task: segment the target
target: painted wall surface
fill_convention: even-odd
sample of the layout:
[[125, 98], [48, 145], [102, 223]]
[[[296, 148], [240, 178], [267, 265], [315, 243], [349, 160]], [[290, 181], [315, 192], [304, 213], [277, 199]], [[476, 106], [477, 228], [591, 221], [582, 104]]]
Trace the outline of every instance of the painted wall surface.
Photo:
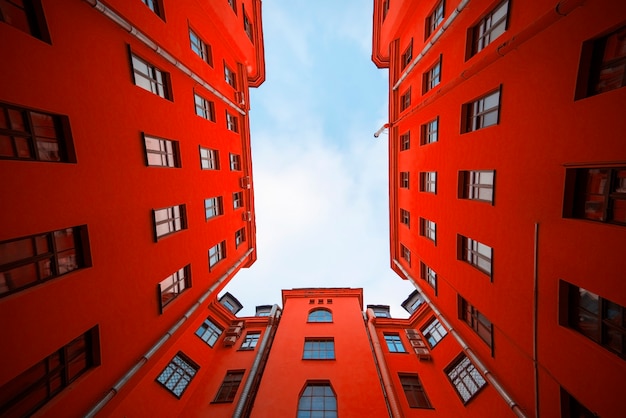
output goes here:
[[[68, 116], [77, 159], [76, 163], [53, 163], [1, 159], [0, 163], [2, 214], [0, 221], [0, 241], [81, 225], [87, 225], [92, 265], [0, 299], [0, 328], [8, 344], [0, 346], [0, 387], [92, 327], [99, 325], [101, 365], [87, 372], [42, 408], [40, 416], [79, 415], [85, 413], [173, 326], [220, 277], [226, 280], [213, 291], [215, 296], [235, 272], [227, 271], [241, 260], [248, 267], [256, 258], [255, 252], [243, 257], [255, 243], [255, 221], [244, 221], [241, 213], [254, 210], [252, 189], [242, 189], [239, 178], [251, 175], [247, 106], [242, 115], [85, 1], [42, 1], [42, 6], [52, 42], [48, 44], [5, 23], [0, 23], [0, 52], [4, 64], [0, 70], [0, 102]], [[247, 97], [247, 75], [238, 70], [248, 69], [258, 85], [263, 80], [262, 37], [253, 45], [243, 30], [242, 14], [235, 15], [226, 3], [166, 2], [165, 19], [159, 18], [142, 3], [112, 0], [105, 4], [231, 101], [235, 101], [235, 90], [225, 82], [223, 62], [238, 72], [238, 89]], [[134, 85], [129, 50], [170, 75], [172, 100], [165, 99]], [[142, 133], [179, 142], [181, 168], [147, 167]], [[152, 210], [185, 203], [188, 228], [155, 241]], [[189, 263], [192, 285], [160, 313], [157, 284]], [[189, 26], [211, 45], [213, 58], [212, 68], [190, 50]], [[194, 112], [194, 91], [215, 102], [216, 122], [201, 119]], [[199, 146], [218, 149], [221, 169], [211, 172], [200, 168]], [[224, 215], [205, 221], [204, 199], [222, 195]], [[209, 270], [207, 250], [222, 241], [226, 241], [226, 258]], [[259, 13], [249, 15], [259, 34], [262, 30], [259, 1], [242, 2]], [[226, 109], [239, 116], [239, 134], [226, 130]], [[229, 170], [229, 153], [242, 154], [242, 171]], [[232, 192], [244, 192], [244, 208], [233, 210]], [[206, 317], [206, 306], [213, 296], [186, 322], [194, 324]], [[246, 243], [235, 247], [235, 230], [246, 228]], [[149, 360], [150, 367], [160, 367], [166, 357]]]
[[[424, 22], [438, 2], [393, 1], [383, 24], [382, 1], [375, 1], [373, 59], [377, 66], [390, 68], [390, 218], [392, 267], [404, 279], [404, 274], [393, 263], [394, 258], [419, 282], [436, 305], [529, 416], [534, 416], [538, 397], [540, 412], [555, 417], [559, 410], [559, 387], [563, 388], [585, 406], [601, 416], [620, 416], [623, 390], [619, 382], [626, 372], [625, 361], [572, 329], [559, 325], [559, 279], [589, 290], [626, 307], [626, 291], [621, 280], [626, 264], [621, 254], [626, 243], [626, 229], [622, 226], [563, 217], [565, 177], [567, 167], [602, 166], [617, 167], [626, 165], [626, 149], [621, 133], [626, 127], [622, 112], [626, 105], [626, 89], [621, 88], [575, 101], [583, 42], [611, 33], [626, 23], [626, 4], [614, 1], [558, 3], [553, 1], [509, 2], [507, 31], [470, 59], [465, 53], [472, 28], [500, 1], [470, 1], [444, 33], [423, 56], [396, 90], [392, 89], [401, 76], [400, 58], [412, 40], [415, 59], [433, 37], [424, 37]], [[462, 134], [462, 106], [496, 89], [501, 89], [498, 125]], [[496, 170], [493, 204], [458, 198], [458, 178], [460, 170]], [[493, 247], [492, 277], [457, 258], [457, 233]], [[459, 317], [458, 295], [464, 297], [493, 323], [493, 348], [488, 347]], [[537, 252], [537, 338], [538, 384], [533, 372], [533, 311], [535, 267], [535, 248]], [[442, 63], [440, 85], [422, 94], [424, 75], [440, 58]], [[438, 116], [438, 142], [420, 146], [421, 126]], [[437, 194], [419, 192], [419, 172], [437, 171]], [[437, 222], [437, 239], [434, 243], [419, 234], [419, 217]], [[437, 272], [437, 291], [420, 279], [420, 260]], [[401, 112], [400, 96], [411, 87], [411, 107]], [[410, 189], [399, 188], [399, 172], [410, 171]], [[399, 136], [410, 131], [411, 149], [401, 151]], [[399, 220], [400, 208], [410, 211], [410, 229]], [[400, 256], [400, 243], [412, 251], [410, 265]], [[460, 2], [445, 2], [445, 19], [451, 16]]]
[[[308, 381], [329, 381], [336, 395], [339, 416], [387, 416], [387, 411], [367, 335], [362, 312], [362, 289], [296, 289], [283, 291], [283, 315], [275, 337], [251, 417], [288, 417], [296, 415], [299, 397]], [[335, 360], [303, 360], [303, 350], [305, 338], [311, 337], [333, 337], [335, 345]], [[308, 323], [307, 318], [310, 311], [319, 308], [327, 309], [332, 312], [333, 323]]]

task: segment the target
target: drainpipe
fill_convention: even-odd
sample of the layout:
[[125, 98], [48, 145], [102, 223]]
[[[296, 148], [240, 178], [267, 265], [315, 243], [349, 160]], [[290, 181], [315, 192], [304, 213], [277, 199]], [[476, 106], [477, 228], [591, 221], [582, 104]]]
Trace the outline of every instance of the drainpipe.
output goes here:
[[196, 82], [216, 96], [229, 106], [242, 115], [246, 116], [246, 112], [238, 106], [192, 71], [159, 45], [152, 40], [122, 16], [117, 13], [99, 0], [83, 0], [87, 3], [124, 29], [145, 45], [154, 51]]
[[256, 377], [263, 359], [268, 349], [268, 341], [273, 340], [273, 328], [276, 327], [281, 314], [281, 312], [277, 305], [273, 305], [269, 318], [269, 322], [266, 328], [265, 334], [255, 358], [241, 395], [239, 399], [232, 417], [237, 418], [241, 417], [247, 402], [250, 395], [250, 392]]
[[462, 0], [453, 12], [443, 24], [439, 30], [434, 34], [430, 40], [424, 47], [420, 53], [415, 57], [406, 69], [393, 87], [393, 90], [397, 90], [400, 85], [406, 78], [416, 65], [424, 56], [436, 42], [440, 38], [444, 31], [448, 29], [463, 9], [466, 7], [470, 0]]
[[373, 346], [375, 357], [379, 366], [381, 377], [383, 382], [383, 386], [387, 395], [388, 404], [391, 410], [391, 418], [403, 418], [402, 412], [399, 406], [398, 401], [384, 357], [376, 329], [373, 322], [375, 315], [372, 309], [367, 309], [367, 325], [371, 338], [371, 342]]
[[394, 259], [393, 263], [421, 294], [425, 301], [429, 306], [439, 321], [457, 341], [461, 346], [463, 351], [485, 378], [494, 388], [516, 415], [519, 418], [528, 418], [520, 407], [504, 389], [496, 378], [491, 372], [473, 352], [472, 350], [458, 333], [445, 318], [424, 292], [422, 288], [418, 285], [411, 275], [402, 267], [398, 260]]
[[371, 334], [367, 326], [367, 316], [366, 312], [362, 312], [365, 328], [365, 330], [368, 337], [368, 340], [373, 357], [378, 377], [380, 383], [389, 417], [392, 418], [392, 412], [387, 392], [383, 383], [383, 381], [379, 363], [374, 351]]
[[104, 398], [89, 411], [85, 415], [86, 418], [94, 417], [122, 388], [147, 362], [183, 324], [187, 320], [188, 320], [196, 309], [201, 306], [204, 301], [234, 272], [253, 251], [253, 249], [249, 249], [241, 258], [228, 269], [226, 273], [219, 278], [198, 300], [171, 329], [145, 354], [141, 358], [138, 363], [129, 370], [107, 393]]
[[539, 223], [535, 223], [534, 236], [534, 250], [533, 273], [533, 360], [535, 385], [535, 418], [539, 418], [539, 383], [538, 360], [538, 253]]

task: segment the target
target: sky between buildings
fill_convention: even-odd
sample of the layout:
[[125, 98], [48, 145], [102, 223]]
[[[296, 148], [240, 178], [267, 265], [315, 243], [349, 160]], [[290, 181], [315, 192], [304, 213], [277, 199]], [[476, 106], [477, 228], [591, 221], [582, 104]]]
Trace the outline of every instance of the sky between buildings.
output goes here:
[[281, 303], [281, 289], [308, 287], [348, 287], [364, 289], [364, 304], [383, 304], [391, 306], [392, 316], [400, 318], [409, 316], [399, 305], [415, 288], [391, 271], [389, 259], [388, 172], [387, 133], [374, 140], [373, 133], [387, 121], [387, 70], [378, 70], [371, 61], [372, 0], [267, 0], [262, 2], [267, 80], [259, 89], [252, 89], [250, 116], [256, 213], [258, 261], [250, 268], [241, 270], [225, 289], [236, 297], [245, 307], [238, 316], [252, 316], [257, 305]]

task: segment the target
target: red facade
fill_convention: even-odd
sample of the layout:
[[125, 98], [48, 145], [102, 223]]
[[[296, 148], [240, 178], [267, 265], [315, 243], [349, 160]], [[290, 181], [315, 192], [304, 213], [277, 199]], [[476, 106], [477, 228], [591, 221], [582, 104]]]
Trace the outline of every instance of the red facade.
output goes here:
[[[186, 329], [193, 331], [207, 316], [207, 306], [215, 303], [216, 295], [241, 267], [249, 267], [256, 259], [255, 228], [248, 113], [248, 88], [258, 86], [265, 80], [260, 0], [237, 0], [232, 8], [228, 2], [164, 1], [61, 1], [31, 0], [0, 3], [0, 54], [2, 58], [0, 101], [0, 159], [2, 215], [0, 230], [0, 325], [5, 343], [0, 346], [0, 416], [18, 416], [37, 410], [40, 416], [82, 416], [104, 399], [114, 399], [107, 408], [127, 395], [122, 389], [136, 384], [136, 379], [166, 361], [172, 342], [182, 337]], [[231, 320], [220, 317], [222, 328]], [[188, 356], [194, 361], [196, 352], [189, 350]], [[130, 381], [120, 380], [130, 372]]]
[[[626, 372], [626, 293], [622, 278], [626, 265], [621, 254], [626, 244], [624, 179], [626, 175], [626, 148], [621, 134], [625, 129], [626, 88], [624, 78], [626, 7], [619, 1], [582, 2], [578, 1], [425, 1], [378, 0], [374, 2], [373, 61], [380, 68], [389, 68], [390, 237], [391, 267], [401, 278], [413, 281], [499, 384], [513, 411], [524, 416], [579, 416], [584, 413], [610, 417], [623, 415], [621, 382]], [[466, 404], [469, 415], [474, 404], [491, 395], [484, 391]]]

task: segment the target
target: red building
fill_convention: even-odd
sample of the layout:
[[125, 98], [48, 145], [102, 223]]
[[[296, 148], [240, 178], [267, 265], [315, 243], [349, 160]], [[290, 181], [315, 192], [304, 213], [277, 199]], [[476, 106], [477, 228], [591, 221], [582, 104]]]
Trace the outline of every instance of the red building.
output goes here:
[[[521, 2], [505, 0], [437, 1], [375, 0], [372, 59], [378, 67], [389, 69], [390, 240], [391, 267], [401, 278], [411, 280], [449, 332], [458, 340], [489, 386], [497, 391], [478, 390], [463, 401], [469, 416], [505, 416], [471, 413], [476, 405], [502, 397], [518, 417], [623, 416], [623, 379], [626, 374], [626, 289], [622, 281], [626, 263], [622, 254], [626, 244], [626, 149], [621, 133], [625, 131], [626, 86], [626, 3], [617, 1], [543, 1]], [[445, 345], [431, 350], [436, 363]], [[442, 363], [438, 369], [448, 372], [453, 363]]]
[[[211, 2], [154, 0], [22, 1], [0, 1], [0, 81], [0, 196], [3, 203], [0, 224], [0, 325], [5, 343], [0, 346], [0, 415], [79, 416], [104, 409], [111, 414], [141, 377], [171, 359], [172, 342], [187, 339], [207, 318], [207, 307], [216, 304], [216, 295], [241, 267], [249, 267], [256, 259], [247, 90], [264, 82], [264, 57], [260, 0], [238, 0]], [[218, 308], [214, 318], [225, 330], [232, 319]], [[193, 350], [185, 351], [184, 357], [199, 362]], [[200, 381], [208, 370], [207, 366], [197, 372]]]

